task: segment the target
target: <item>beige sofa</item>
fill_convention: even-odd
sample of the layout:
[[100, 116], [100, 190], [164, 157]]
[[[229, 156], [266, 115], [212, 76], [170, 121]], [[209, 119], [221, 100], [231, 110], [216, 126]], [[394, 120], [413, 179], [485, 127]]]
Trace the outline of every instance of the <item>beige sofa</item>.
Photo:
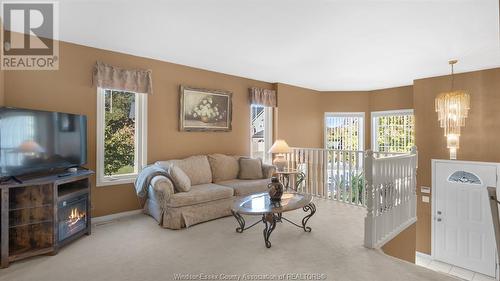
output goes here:
[[154, 164], [159, 165], [167, 169], [173, 164], [180, 168], [191, 179], [191, 189], [187, 192], [177, 192], [172, 181], [164, 176], [156, 176], [152, 179], [148, 189], [144, 207], [144, 212], [157, 220], [162, 227], [173, 229], [179, 229], [218, 218], [231, 215], [231, 209], [234, 199], [254, 193], [266, 191], [271, 177], [275, 171], [274, 166], [262, 164], [262, 178], [249, 180], [238, 179], [239, 169], [239, 156], [230, 156], [219, 154], [205, 155], [193, 156], [178, 160], [159, 161]]

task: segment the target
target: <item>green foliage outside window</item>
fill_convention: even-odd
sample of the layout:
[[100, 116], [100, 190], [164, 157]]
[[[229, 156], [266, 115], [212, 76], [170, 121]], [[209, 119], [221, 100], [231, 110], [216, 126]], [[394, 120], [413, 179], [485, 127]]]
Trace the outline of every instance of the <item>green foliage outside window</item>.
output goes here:
[[377, 136], [378, 152], [409, 152], [414, 145], [414, 115], [396, 115], [394, 116], [383, 116], [377, 117]]
[[134, 173], [135, 153], [135, 122], [133, 114], [133, 107], [135, 103], [135, 93], [106, 90], [105, 97], [105, 110], [104, 155], [104, 171], [105, 175], [112, 175]]
[[[365, 196], [363, 194], [365, 191], [365, 181], [363, 172], [358, 173], [353, 173], [350, 177], [346, 175], [347, 178], [344, 178], [344, 176], [336, 177], [334, 183], [338, 192], [340, 193], [340, 200], [349, 202], [359, 204], [361, 205], [365, 203], [364, 200]], [[346, 188], [346, 193], [343, 192], [344, 187]], [[352, 187], [352, 198], [351, 194], [350, 187]]]
[[328, 117], [331, 118], [335, 118], [338, 120], [335, 127], [328, 127], [327, 130], [326, 142], [327, 142], [326, 146], [328, 149], [343, 150], [350, 150], [355, 151], [359, 150], [359, 123], [358, 118], [354, 117]]

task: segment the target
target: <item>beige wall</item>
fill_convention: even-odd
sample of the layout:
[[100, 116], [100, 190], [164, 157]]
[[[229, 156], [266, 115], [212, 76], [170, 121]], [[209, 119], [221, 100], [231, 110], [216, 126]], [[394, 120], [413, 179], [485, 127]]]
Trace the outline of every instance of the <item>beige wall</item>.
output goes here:
[[[460, 148], [457, 155], [458, 160], [463, 160], [493, 162], [500, 162], [500, 149], [498, 149], [498, 140], [500, 136], [500, 68], [460, 74], [455, 76], [455, 89], [462, 89], [468, 91], [471, 96], [471, 109], [460, 139]], [[416, 143], [419, 150], [419, 164], [417, 185], [417, 192], [420, 193], [420, 186], [426, 186], [431, 187], [431, 159], [449, 159], [449, 153], [446, 147], [446, 140], [443, 134], [443, 129], [439, 127], [434, 106], [434, 99], [439, 93], [450, 90], [450, 76], [444, 76], [417, 80], [414, 83], [414, 105], [416, 120]], [[417, 243], [417, 250], [424, 253], [430, 254], [431, 248], [431, 203], [422, 203], [419, 195], [418, 206]]]
[[[284, 138], [291, 146], [310, 147], [323, 147], [324, 129], [324, 112], [363, 112], [365, 116], [365, 149], [371, 148], [371, 111], [379, 111], [405, 109], [413, 109], [413, 87], [409, 86], [371, 91], [341, 92], [319, 92], [278, 83], [277, 87], [279, 97], [278, 138]], [[416, 237], [416, 225], [415, 223], [385, 245], [382, 250], [389, 255], [414, 263], [415, 259]]]
[[[320, 100], [322, 112], [365, 112], [365, 149], [371, 148], [371, 112], [376, 111], [380, 111], [404, 109], [409, 109], [413, 108], [413, 86], [401, 87], [370, 91], [348, 92], [328, 92], [322, 93]], [[390, 255], [414, 263], [415, 261], [416, 235], [416, 223], [405, 230], [385, 245], [381, 250]]]
[[370, 112], [375, 111], [405, 109], [409, 109], [413, 108], [413, 95], [412, 86], [408, 86], [389, 89], [370, 91], [343, 91], [320, 92], [308, 89], [293, 86], [277, 82], [276, 87], [278, 91], [278, 97], [277, 137], [285, 139], [291, 146], [302, 147], [323, 147], [324, 129], [324, 113], [329, 112], [363, 112], [365, 115], [365, 149], [371, 148], [370, 137], [371, 132], [370, 117]]
[[322, 121], [323, 115], [320, 109], [320, 93], [316, 91], [288, 85], [287, 84], [277, 83], [278, 99], [278, 104], [277, 124], [276, 138], [282, 139], [286, 140], [289, 145], [293, 147], [322, 147]]
[[365, 115], [365, 138], [364, 149], [368, 149], [371, 148], [371, 112], [376, 111], [396, 110], [403, 109], [409, 109], [413, 108], [413, 91], [412, 86], [404, 86], [395, 88], [370, 91], [342, 92], [322, 92], [320, 99], [321, 108], [322, 112], [363, 112]]
[[3, 70], [0, 70], [0, 105], [4, 105], [5, 89], [5, 81], [4, 77], [5, 75]]
[[410, 226], [404, 230], [398, 235], [382, 247], [382, 251], [387, 254], [407, 261], [415, 264], [415, 257], [416, 245], [415, 241], [417, 224], [415, 223]]
[[371, 148], [371, 112], [392, 110], [411, 109], [413, 108], [413, 86], [403, 86], [405, 87], [400, 87], [385, 89], [370, 91], [369, 94], [369, 103], [370, 113], [368, 113], [366, 119], [368, 128], [366, 129], [367, 134], [368, 142], [367, 148]]
[[[365, 131], [364, 149], [370, 148], [370, 105], [369, 92], [365, 91], [359, 91], [357, 92], [323, 92], [321, 99], [321, 109], [323, 113], [328, 112], [363, 112], [365, 115]], [[321, 133], [324, 138], [324, 126]]]
[[[370, 112], [380, 111], [406, 109], [413, 109], [413, 86], [406, 86], [401, 87], [371, 91], [369, 95], [370, 103]], [[387, 254], [414, 263], [415, 261], [416, 237], [416, 224], [414, 224], [406, 229], [393, 239], [383, 246], [382, 250]], [[371, 136], [371, 124], [369, 126], [369, 136]], [[368, 123], [371, 122], [371, 117], [367, 117]]]
[[400, 87], [385, 89], [371, 91], [369, 96], [370, 100], [370, 109], [373, 113], [373, 111], [399, 110], [400, 109], [413, 109], [413, 86], [403, 86], [405, 87]]
[[[148, 97], [148, 163], [163, 159], [186, 156], [194, 154], [218, 152], [244, 155], [249, 153], [249, 111], [248, 88], [254, 86], [272, 89], [272, 84], [237, 77], [128, 55], [61, 42], [60, 47], [60, 69], [56, 71], [7, 71], [5, 75], [7, 95], [4, 102], [9, 106], [20, 107], [84, 114], [88, 116], [88, 167], [95, 170], [96, 146], [96, 88], [91, 83], [91, 72], [96, 59], [110, 64], [130, 68], [145, 68], [153, 70], [153, 80], [154, 94]], [[228, 90], [233, 92], [233, 132], [222, 133], [178, 132], [178, 118], [179, 88], [180, 84], [203, 88]], [[107, 187], [98, 187], [92, 189], [93, 215], [98, 216], [137, 209], [139, 205], [132, 184]]]
[[[449, 76], [443, 76], [416, 80], [413, 86], [409, 86], [365, 92], [328, 92], [322, 93], [320, 103], [323, 112], [365, 112], [366, 122], [365, 148], [370, 148], [370, 111], [378, 111], [414, 108], [416, 127], [416, 144], [419, 150], [418, 193], [421, 185], [431, 187], [431, 175], [430, 164], [431, 159], [447, 159], [449, 156], [442, 130], [439, 126], [434, 108], [434, 98], [438, 93], [449, 90], [450, 86]], [[497, 107], [500, 103], [500, 68], [461, 74], [456, 76], [456, 89], [466, 89], [471, 95], [471, 112], [461, 136], [461, 147], [458, 152], [458, 160], [465, 160], [500, 162], [500, 150], [490, 149], [497, 146], [496, 141], [500, 135], [500, 111]], [[387, 253], [410, 261], [415, 248], [421, 252], [430, 254], [431, 224], [431, 216], [430, 203], [422, 203], [420, 194], [418, 200], [418, 221], [416, 227], [411, 227], [387, 244], [384, 249]]]
[[[449, 77], [439, 77], [416, 80], [413, 86], [362, 92], [320, 92], [279, 83], [273, 84], [123, 54], [61, 42], [60, 71], [0, 71], [0, 103], [12, 106], [86, 114], [88, 118], [89, 168], [95, 169], [95, 145], [96, 88], [91, 85], [91, 69], [96, 60], [124, 67], [153, 69], [154, 93], [148, 100], [148, 162], [200, 153], [220, 152], [225, 153], [248, 154], [249, 120], [248, 87], [255, 86], [278, 90], [279, 108], [276, 112], [275, 136], [287, 140], [291, 146], [310, 147], [323, 147], [323, 122], [324, 112], [365, 112], [366, 133], [365, 148], [370, 148], [370, 111], [376, 111], [414, 108], [416, 119], [416, 142], [419, 149], [419, 162], [418, 185], [431, 186], [430, 159], [448, 157], [442, 130], [438, 125], [433, 101], [437, 94], [449, 89]], [[456, 75], [456, 87], [468, 90], [472, 97], [472, 109], [461, 139], [461, 147], [458, 153], [458, 159], [500, 162], [500, 150], [488, 149], [494, 147], [500, 131], [498, 105], [500, 101], [500, 68]], [[190, 133], [178, 131], [178, 87], [182, 84], [205, 88], [229, 90], [234, 93], [233, 131], [228, 133]], [[94, 215], [98, 216], [135, 209], [139, 207], [132, 185], [93, 188]], [[409, 229], [389, 243], [386, 249], [389, 253], [402, 246], [411, 252], [413, 242], [412, 235], [417, 235], [417, 250], [426, 253], [430, 253], [430, 205], [418, 202], [418, 226]], [[397, 254], [408, 257], [408, 252]]]

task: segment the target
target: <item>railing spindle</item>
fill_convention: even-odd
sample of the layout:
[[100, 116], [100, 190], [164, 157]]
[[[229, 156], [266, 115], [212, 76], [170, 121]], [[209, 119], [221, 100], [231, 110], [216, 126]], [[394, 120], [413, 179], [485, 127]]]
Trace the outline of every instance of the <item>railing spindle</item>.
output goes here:
[[322, 169], [323, 173], [323, 186], [322, 184], [323, 190], [323, 198], [328, 198], [328, 173], [329, 153], [327, 150], [323, 150], [323, 153], [324, 165]]
[[349, 151], [325, 149], [294, 148], [287, 158], [290, 168], [299, 170], [305, 174], [305, 179], [301, 191], [316, 196], [326, 198], [360, 206], [367, 206], [367, 215], [365, 219], [365, 246], [370, 247], [378, 247], [393, 235], [394, 231], [416, 220], [416, 173], [418, 158], [416, 148], [412, 149], [411, 154], [365, 151]]
[[348, 174], [348, 196], [347, 194], [349, 204], [354, 204], [354, 169], [353, 171], [354, 162], [353, 164], [354, 159], [352, 151], [349, 151], [347, 152], [348, 164], [347, 170]]

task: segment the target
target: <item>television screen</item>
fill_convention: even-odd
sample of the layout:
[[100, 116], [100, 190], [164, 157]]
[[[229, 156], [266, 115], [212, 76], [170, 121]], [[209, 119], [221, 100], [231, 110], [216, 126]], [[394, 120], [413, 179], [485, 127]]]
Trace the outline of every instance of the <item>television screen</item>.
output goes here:
[[41, 111], [25, 109], [2, 107], [0, 111], [0, 177], [17, 176], [32, 173], [79, 166], [86, 163], [87, 147], [86, 149], [87, 131], [86, 116], [65, 113]]

